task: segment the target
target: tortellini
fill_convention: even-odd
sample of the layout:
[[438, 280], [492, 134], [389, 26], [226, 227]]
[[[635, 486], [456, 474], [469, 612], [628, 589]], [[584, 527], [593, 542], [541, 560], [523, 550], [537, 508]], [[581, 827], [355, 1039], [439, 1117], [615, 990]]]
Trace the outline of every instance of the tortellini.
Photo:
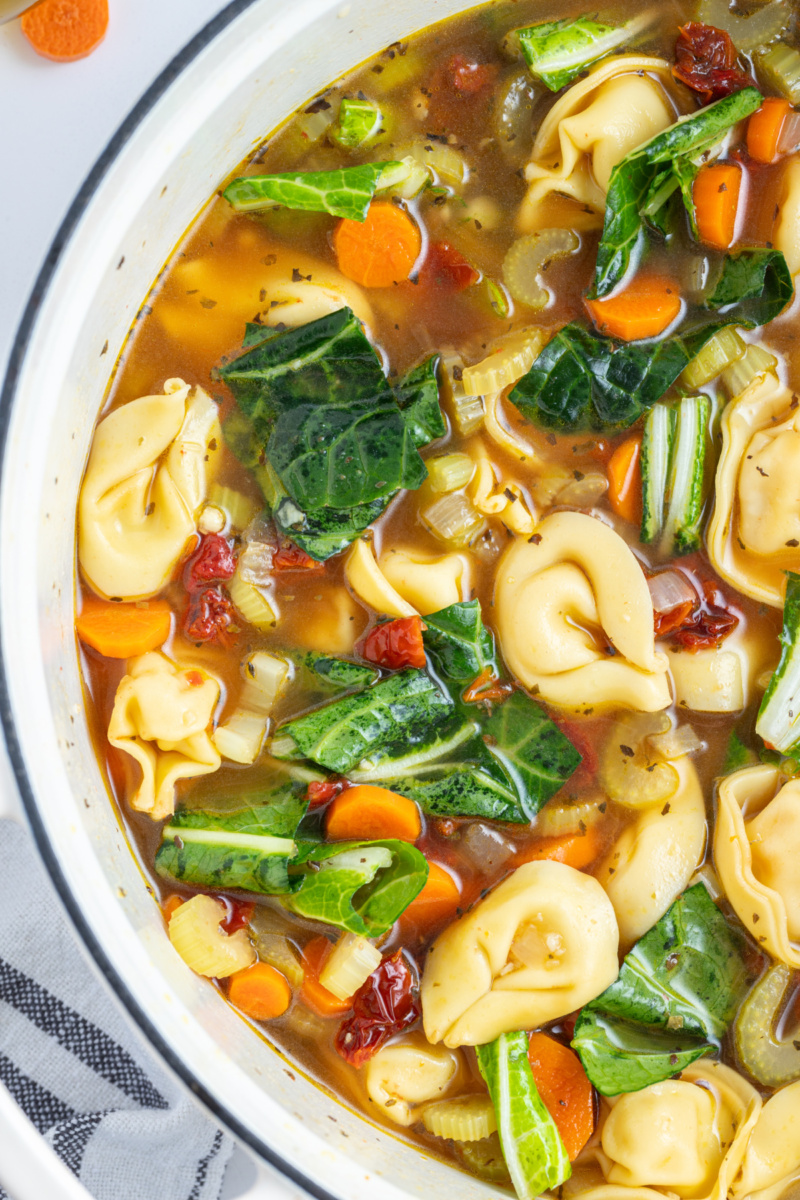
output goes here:
[[159, 821], [174, 812], [174, 786], [178, 780], [213, 773], [221, 764], [221, 757], [209, 735], [209, 728], [220, 694], [219, 683], [199, 667], [180, 667], [159, 652], [151, 652], [130, 660], [127, 673], [118, 686], [107, 734], [110, 744], [132, 756], [142, 767], [142, 780], [131, 801], [134, 808]]
[[784, 254], [790, 271], [793, 276], [800, 272], [800, 156], [795, 156], [788, 162], [783, 175], [778, 217], [772, 240], [775, 248]]
[[530, 186], [518, 218], [518, 227], [524, 231], [535, 226], [537, 205], [552, 192], [565, 194], [599, 213], [603, 211], [612, 168], [633, 150], [672, 124], [676, 117], [674, 105], [662, 81], [669, 79], [669, 64], [661, 58], [637, 55], [622, 55], [605, 60], [571, 88], [553, 105], [539, 128], [525, 175]]
[[[596, 1153], [607, 1183], [627, 1188], [650, 1188], [688, 1200], [725, 1200], [730, 1183], [738, 1171], [749, 1136], [761, 1109], [761, 1100], [755, 1089], [733, 1070], [717, 1062], [699, 1062], [685, 1069], [678, 1078], [655, 1083], [637, 1092], [621, 1095], [612, 1105], [601, 1132], [601, 1150]], [[589, 1190], [588, 1196], [600, 1194]]]
[[349, 586], [358, 598], [379, 614], [395, 618], [403, 618], [415, 615], [416, 610], [389, 582], [377, 563], [371, 543], [361, 537], [352, 545], [345, 563], [345, 577]]
[[383, 1114], [397, 1124], [406, 1127], [411, 1126], [421, 1118], [421, 1110], [425, 1104], [444, 1098], [463, 1077], [463, 1065], [459, 1051], [440, 1046], [431, 1046], [421, 1034], [413, 1033], [384, 1047], [368, 1061], [365, 1071], [365, 1083], [369, 1099], [379, 1107]]
[[439, 937], [427, 955], [421, 986], [424, 1031], [430, 1041], [452, 1047], [487, 1043], [506, 1031], [537, 1028], [581, 1007], [608, 987], [618, 974], [618, 931], [612, 905], [599, 883], [590, 876], [560, 862], [541, 861], [524, 864]]
[[472, 581], [472, 564], [470, 555], [464, 552], [439, 555], [428, 555], [410, 547], [391, 547], [381, 553], [379, 561], [380, 568], [388, 582], [411, 607], [424, 616], [470, 598]]
[[786, 570], [800, 570], [800, 411], [790, 391], [771, 372], [753, 382], [723, 411], [722, 422], [723, 445], [716, 473], [715, 504], [708, 532], [708, 552], [716, 571], [741, 592], [759, 602], [782, 608]]
[[800, 1080], [774, 1094], [764, 1105], [748, 1143], [741, 1169], [731, 1189], [733, 1200], [742, 1200], [746, 1197], [761, 1200], [778, 1200], [788, 1192], [790, 1184], [800, 1182]]
[[[702, 787], [692, 762], [684, 757], [670, 763], [678, 777], [677, 790], [665, 801], [661, 799], [644, 807], [635, 821], [625, 829], [598, 870], [597, 877], [607, 892], [615, 911], [622, 946], [628, 948], [651, 928], [685, 889], [703, 857], [706, 840], [706, 813]], [[618, 802], [638, 808], [635, 787], [628, 798], [618, 797]]]
[[495, 586], [495, 606], [497, 630], [503, 655], [515, 677], [549, 703], [577, 708], [605, 704], [625, 705], [643, 711], [659, 711], [671, 704], [665, 656], [655, 651], [652, 601], [642, 568], [622, 538], [600, 520], [578, 512], [557, 512], [540, 521], [532, 538], [514, 541], [499, 562]]
[[100, 422], [96, 430], [79, 501], [79, 562], [85, 578], [95, 591], [114, 599], [142, 599], [154, 596], [166, 585], [193, 531], [206, 496], [210, 461], [223, 446], [216, 405], [204, 391], [175, 378], [166, 382], [164, 394], [143, 397], [121, 406]]
[[784, 778], [775, 766], [761, 765], [743, 769], [725, 778], [720, 784], [714, 851], [717, 871], [728, 899], [742, 922], [758, 943], [773, 956], [798, 970], [800, 965], [800, 779], [782, 782]]
[[481, 514], [501, 520], [505, 526], [517, 535], [526, 536], [532, 534], [535, 523], [535, 514], [518, 484], [512, 481], [498, 478], [497, 472], [481, 442], [473, 455], [476, 465], [475, 473], [467, 489], [474, 505]]

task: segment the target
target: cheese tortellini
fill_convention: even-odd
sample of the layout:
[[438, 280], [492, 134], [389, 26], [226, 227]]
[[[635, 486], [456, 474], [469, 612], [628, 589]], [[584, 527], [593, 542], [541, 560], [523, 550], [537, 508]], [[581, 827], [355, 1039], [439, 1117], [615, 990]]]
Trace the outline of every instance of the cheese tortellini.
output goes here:
[[598, 519], [578, 512], [557, 512], [540, 521], [532, 538], [513, 541], [498, 565], [495, 588], [495, 609], [498, 635], [503, 655], [515, 677], [549, 703], [577, 708], [605, 704], [625, 705], [644, 712], [659, 711], [671, 704], [665, 656], [655, 651], [652, 601], [642, 569], [622, 537]]
[[[725, 1200], [731, 1181], [738, 1172], [749, 1136], [761, 1109], [761, 1100], [755, 1089], [733, 1070], [717, 1062], [699, 1062], [685, 1069], [678, 1078], [653, 1084], [637, 1092], [621, 1095], [612, 1105], [601, 1132], [601, 1148], [596, 1154], [607, 1183], [625, 1188], [648, 1188], [687, 1200]], [[600, 1195], [599, 1189], [588, 1191], [587, 1196]]]
[[79, 501], [78, 556], [83, 575], [96, 592], [114, 599], [142, 599], [154, 596], [167, 584], [187, 542], [196, 529], [197, 517], [206, 498], [210, 462], [223, 445], [216, 405], [204, 391], [175, 378], [166, 382], [164, 394], [143, 397], [121, 406], [100, 422], [96, 430]]
[[800, 965], [800, 778], [787, 782], [775, 766], [761, 765], [743, 769], [725, 778], [720, 785], [714, 851], [717, 871], [728, 899], [742, 922], [758, 943], [773, 956], [797, 970]]
[[470, 554], [464, 552], [439, 555], [429, 555], [410, 547], [393, 547], [382, 551], [379, 561], [381, 571], [395, 591], [416, 611], [424, 616], [470, 598], [472, 581], [472, 566]]
[[742, 1167], [731, 1189], [733, 1200], [778, 1200], [787, 1193], [790, 1186], [800, 1181], [800, 1080], [774, 1094], [764, 1105], [748, 1143]]
[[741, 592], [759, 602], [782, 608], [786, 570], [800, 570], [800, 411], [791, 393], [771, 372], [751, 383], [744, 392], [725, 409], [722, 419], [723, 444], [716, 474], [714, 510], [708, 532], [708, 553], [717, 572]]
[[180, 667], [159, 652], [151, 652], [130, 660], [127, 673], [118, 686], [108, 732], [109, 743], [133, 757], [142, 767], [142, 780], [131, 801], [134, 808], [159, 821], [174, 812], [174, 785], [178, 780], [213, 773], [221, 764], [221, 757], [209, 735], [209, 728], [220, 694], [219, 683], [199, 667]]
[[518, 218], [518, 225], [524, 231], [536, 224], [536, 207], [551, 191], [564, 194], [600, 213], [604, 211], [606, 193], [613, 167], [633, 150], [672, 124], [676, 117], [675, 108], [663, 82], [670, 77], [669, 65], [664, 59], [638, 55], [622, 55], [605, 60], [569, 89], [552, 107], [539, 128], [525, 175], [530, 186]]
[[560, 862], [540, 861], [523, 865], [439, 937], [427, 955], [421, 986], [424, 1029], [429, 1041], [452, 1047], [483, 1044], [508, 1031], [537, 1028], [581, 1007], [611, 984], [618, 974], [618, 930], [611, 903], [596, 879]]
[[773, 235], [773, 246], [784, 254], [790, 271], [793, 276], [800, 272], [800, 156], [795, 156], [788, 162], [783, 175], [781, 196], [779, 200], [779, 210], [777, 223]]
[[[597, 877], [607, 892], [615, 911], [622, 947], [628, 948], [651, 928], [685, 889], [703, 857], [706, 840], [706, 812], [702, 788], [696, 770], [688, 758], [682, 757], [671, 763], [678, 776], [678, 787], [666, 802], [661, 799], [642, 808], [636, 820], [625, 829], [598, 870]], [[635, 788], [628, 797], [618, 797], [618, 802], [637, 808]]]
[[467, 489], [474, 505], [481, 514], [501, 520], [505, 526], [517, 535], [527, 536], [533, 533], [536, 516], [518, 483], [499, 477], [482, 442], [478, 444], [473, 455], [476, 464], [475, 473]]
[[432, 1047], [421, 1033], [412, 1033], [383, 1047], [368, 1061], [364, 1074], [368, 1096], [384, 1115], [397, 1124], [408, 1128], [420, 1119], [421, 1111], [425, 1104], [443, 1099], [463, 1077], [464, 1071], [460, 1052], [441, 1045]]

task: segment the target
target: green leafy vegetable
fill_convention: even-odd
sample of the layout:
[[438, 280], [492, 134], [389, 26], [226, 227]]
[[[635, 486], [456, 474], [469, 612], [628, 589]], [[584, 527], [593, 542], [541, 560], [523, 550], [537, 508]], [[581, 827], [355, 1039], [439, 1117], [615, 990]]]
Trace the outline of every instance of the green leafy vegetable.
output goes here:
[[783, 614], [783, 627], [780, 635], [781, 653], [778, 665], [773, 673], [761, 703], [756, 723], [756, 732], [770, 746], [784, 755], [796, 756], [800, 751], [800, 574], [786, 571], [787, 580]]
[[307, 806], [303, 794], [306, 788], [290, 784], [274, 794], [269, 803], [254, 804], [231, 812], [211, 812], [195, 810], [178, 810], [162, 831], [162, 840], [155, 858], [155, 869], [160, 876], [181, 883], [212, 889], [237, 889], [266, 894], [278, 894], [289, 890], [288, 866], [296, 851], [295, 832]]
[[347, 931], [369, 937], [376, 937], [386, 932], [424, 887], [428, 873], [428, 865], [424, 855], [409, 843], [395, 839], [376, 842], [345, 842], [310, 846], [302, 856], [304, 873], [294, 878], [292, 893], [281, 898], [283, 905], [300, 916], [329, 923]]
[[722, 274], [713, 292], [703, 303], [706, 308], [724, 313], [735, 312], [736, 323], [757, 326], [767, 324], [775, 318], [791, 300], [794, 293], [792, 276], [783, 254], [778, 250], [751, 248], [738, 251], [725, 257]]
[[605, 1096], [634, 1091], [673, 1075], [703, 1055], [713, 1052], [732, 1020], [747, 987], [743, 938], [729, 926], [701, 882], [687, 890], [626, 956], [616, 982], [583, 1009], [577, 1023], [572, 1044], [593, 1084]]
[[504, 1157], [519, 1200], [534, 1200], [550, 1189], [556, 1188], [571, 1176], [571, 1168], [568, 1155], [552, 1117], [538, 1094], [528, 1059], [528, 1038], [524, 1032], [504, 1033], [493, 1042], [476, 1047], [478, 1066], [487, 1085], [495, 1110], [498, 1132]]
[[643, 512], [641, 540], [646, 543], [659, 542], [660, 552], [666, 556], [686, 554], [695, 551], [700, 543], [700, 524], [705, 497], [705, 460], [709, 440], [710, 402], [706, 395], [683, 397], [677, 406], [656, 404], [647, 415], [642, 446], [642, 478]]
[[586, 15], [577, 18], [546, 22], [515, 31], [520, 50], [531, 73], [551, 91], [557, 91], [575, 79], [581, 72], [632, 37], [635, 30], [625, 26], [618, 28], [600, 24]]
[[681, 188], [691, 214], [694, 210], [691, 198], [692, 164], [702, 153], [716, 145], [730, 128], [758, 109], [763, 97], [754, 87], [747, 87], [679, 120], [625, 157], [612, 171], [607, 194], [604, 226], [598, 251], [592, 298], [606, 296], [624, 279], [632, 262], [640, 255], [645, 243], [645, 209], [652, 221], [658, 210], [657, 195], [664, 204], [675, 188]]
[[418, 449], [445, 435], [446, 425], [439, 401], [437, 374], [439, 356], [434, 354], [417, 367], [408, 372], [395, 388], [398, 402], [415, 444]]
[[425, 617], [426, 631], [422, 634], [425, 648], [442, 674], [449, 681], [465, 684], [472, 682], [487, 667], [497, 674], [494, 637], [483, 623], [480, 604], [478, 599], [454, 604]]
[[745, 745], [745, 744], [734, 729], [730, 735], [722, 771], [723, 775], [731, 774], [747, 766], [754, 765], [758, 760], [756, 753]]
[[305, 657], [305, 663], [312, 672], [325, 682], [348, 688], [370, 686], [378, 680], [380, 674], [376, 669], [344, 659], [333, 657], [315, 652], [309, 652]]
[[243, 177], [233, 180], [222, 193], [235, 210], [245, 212], [281, 206], [296, 210], [325, 212], [338, 217], [364, 222], [374, 193], [381, 185], [381, 176], [387, 169], [395, 168], [400, 164], [394, 162], [370, 163], [329, 171], [301, 172]]
[[515, 692], [493, 711], [485, 727], [492, 754], [500, 760], [515, 783], [529, 816], [535, 815], [550, 797], [563, 786], [581, 762], [581, 755], [565, 735], [538, 704], [521, 692]]
[[337, 122], [329, 129], [329, 136], [341, 146], [347, 149], [355, 149], [363, 146], [374, 138], [380, 129], [382, 119], [380, 110], [367, 100], [343, 98], [341, 102]]
[[[425, 671], [409, 669], [393, 674], [372, 687], [332, 702], [281, 726], [271, 752], [278, 758], [291, 757], [297, 753], [339, 773], [345, 773], [368, 756], [401, 744], [406, 747], [422, 742], [434, 728], [453, 715], [454, 703]], [[291, 743], [295, 749], [284, 750], [284, 742]]]

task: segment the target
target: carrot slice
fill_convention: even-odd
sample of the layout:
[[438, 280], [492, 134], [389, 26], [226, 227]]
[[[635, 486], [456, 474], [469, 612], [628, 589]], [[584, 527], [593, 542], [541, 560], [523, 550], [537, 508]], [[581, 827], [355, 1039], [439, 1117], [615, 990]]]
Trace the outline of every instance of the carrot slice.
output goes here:
[[541, 838], [523, 847], [514, 858], [517, 866], [533, 861], [546, 860], [561, 862], [578, 869], [587, 868], [597, 857], [603, 845], [596, 827], [590, 826], [585, 833], [569, 834], [553, 837]]
[[624, 441], [616, 448], [607, 465], [609, 488], [608, 498], [612, 510], [622, 518], [634, 524], [639, 524], [641, 519], [641, 436], [637, 435]]
[[41, 0], [34, 7], [25, 12], [21, 18], [22, 31], [38, 54], [55, 61], [64, 62], [75, 61], [88, 55], [98, 46], [105, 36], [109, 21], [108, 0]]
[[740, 167], [733, 163], [716, 163], [702, 168], [695, 179], [692, 193], [699, 239], [704, 243], [718, 249], [726, 249], [733, 243], [742, 175]]
[[163, 645], [170, 633], [172, 616], [172, 611], [167, 601], [155, 600], [138, 603], [113, 603], [90, 597], [85, 600], [82, 610], [76, 621], [76, 629], [80, 640], [97, 650], [106, 657], [123, 659], [140, 655]]
[[624, 290], [607, 298], [584, 301], [590, 316], [598, 330], [606, 335], [628, 341], [658, 336], [676, 319], [681, 309], [681, 299], [679, 289], [675, 281], [667, 277], [639, 275]]
[[184, 901], [183, 897], [172, 893], [162, 905], [162, 913], [168, 925], [175, 911], [181, 906]]
[[389, 202], [374, 202], [370, 205], [365, 222], [341, 219], [332, 237], [340, 271], [346, 276], [365, 287], [388, 287], [407, 279], [420, 253], [422, 243], [419, 229], [410, 216], [401, 208]]
[[593, 1133], [595, 1122], [594, 1091], [578, 1056], [569, 1048], [542, 1032], [531, 1033], [529, 1040], [528, 1058], [539, 1095], [553, 1118], [570, 1159], [574, 1161]]
[[292, 997], [291, 987], [285, 977], [271, 965], [263, 962], [257, 962], [231, 976], [228, 991], [228, 999], [233, 1005], [252, 1019], [261, 1021], [273, 1019], [283, 1014], [289, 1007]]
[[384, 788], [365, 784], [348, 788], [332, 801], [326, 813], [326, 836], [334, 840], [375, 840], [393, 838], [411, 842], [416, 841], [421, 833], [421, 822], [418, 808], [414, 801]]
[[350, 1010], [351, 1004], [349, 1000], [341, 1001], [319, 982], [319, 976], [328, 957], [333, 948], [332, 944], [325, 936], [319, 936], [308, 943], [302, 951], [304, 970], [304, 979], [301, 991], [301, 998], [306, 1005], [321, 1017], [338, 1017]]
[[461, 892], [459, 886], [450, 874], [436, 862], [428, 861], [429, 872], [427, 880], [422, 890], [406, 909], [399, 919], [401, 932], [406, 936], [426, 934], [435, 927], [443, 925], [453, 919], [461, 901]]
[[776, 97], [769, 97], [764, 99], [761, 106], [749, 119], [747, 129], [747, 147], [750, 157], [760, 163], [769, 164], [775, 161], [778, 154], [778, 147], [780, 136], [785, 121], [792, 109], [787, 99]]

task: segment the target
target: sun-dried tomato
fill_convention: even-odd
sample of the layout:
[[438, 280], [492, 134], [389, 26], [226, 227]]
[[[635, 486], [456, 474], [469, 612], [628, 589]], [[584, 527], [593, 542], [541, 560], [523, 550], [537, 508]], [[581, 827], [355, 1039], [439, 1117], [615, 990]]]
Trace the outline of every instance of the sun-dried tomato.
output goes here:
[[690, 618], [695, 606], [694, 601], [688, 600], [665, 612], [654, 612], [654, 631], [656, 637], [662, 637], [682, 627]]
[[183, 575], [183, 580], [186, 590], [192, 593], [204, 588], [207, 584], [231, 579], [236, 569], [236, 556], [226, 539], [218, 534], [210, 533], [201, 536], [199, 544], [186, 562]]
[[220, 586], [212, 586], [191, 595], [184, 619], [184, 631], [188, 639], [195, 642], [201, 642], [219, 640], [224, 643], [230, 626], [234, 624], [234, 608], [231, 600]]
[[250, 901], [239, 901], [222, 896], [218, 898], [226, 905], [228, 911], [226, 917], [220, 924], [226, 934], [231, 935], [246, 927], [252, 918], [255, 908], [255, 903]]
[[739, 618], [725, 609], [714, 605], [705, 604], [691, 615], [691, 619], [671, 635], [671, 641], [673, 645], [692, 651], [710, 647], [716, 647], [735, 629], [739, 622]]
[[447, 69], [449, 79], [456, 90], [466, 95], [475, 95], [491, 84], [497, 70], [492, 64], [476, 62], [468, 59], [462, 55], [456, 54], [450, 58]]
[[429, 245], [419, 276], [420, 285], [456, 292], [460, 292], [480, 281], [480, 274], [461, 253], [447, 242], [436, 242]]
[[308, 784], [307, 793], [307, 799], [312, 810], [330, 801], [351, 786], [348, 780], [342, 778], [328, 781], [313, 781]]
[[675, 50], [675, 64], [671, 71], [676, 78], [701, 95], [706, 103], [720, 99], [752, 84], [752, 79], [738, 67], [736, 49], [728, 33], [709, 25], [692, 22], [680, 28]]
[[274, 572], [294, 570], [325, 572], [325, 563], [316, 561], [303, 550], [292, 542], [285, 542], [278, 547], [273, 556], [272, 567]]
[[394, 620], [377, 626], [370, 631], [363, 645], [362, 654], [367, 660], [387, 669], [400, 669], [405, 667], [424, 668], [426, 662], [422, 636], [423, 624], [419, 616]]
[[467, 703], [487, 701], [503, 702], [514, 690], [513, 684], [499, 681], [499, 677], [494, 674], [490, 667], [486, 667], [472, 683], [463, 692], [462, 699]]
[[342, 1023], [336, 1037], [335, 1044], [338, 1053], [348, 1062], [357, 1068], [363, 1066], [389, 1038], [407, 1028], [419, 1019], [421, 1010], [416, 977], [400, 950], [384, 960], [356, 993], [352, 1000], [353, 1014]]

